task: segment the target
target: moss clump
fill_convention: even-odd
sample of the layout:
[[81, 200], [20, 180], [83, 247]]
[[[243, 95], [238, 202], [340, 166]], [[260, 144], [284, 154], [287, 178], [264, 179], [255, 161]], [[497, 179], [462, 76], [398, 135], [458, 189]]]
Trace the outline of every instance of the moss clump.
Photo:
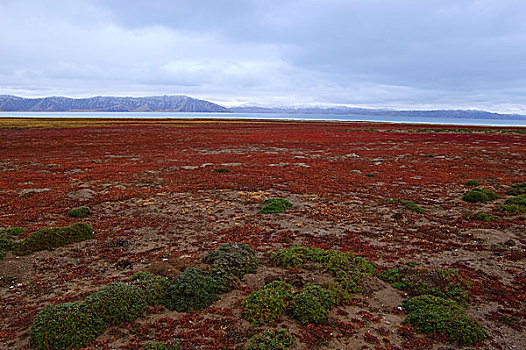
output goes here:
[[218, 173], [227, 173], [231, 171], [227, 168], [216, 168], [214, 171]]
[[243, 278], [246, 273], [254, 273], [258, 266], [258, 261], [253, 250], [248, 245], [235, 243], [236, 244], [222, 244], [219, 248], [212, 251], [203, 259], [205, 263], [211, 264], [213, 271], [220, 275], [233, 275], [239, 278]]
[[16, 255], [27, 255], [37, 251], [48, 250], [64, 246], [71, 243], [83, 241], [94, 237], [93, 230], [89, 224], [83, 223], [77, 223], [64, 227], [58, 227], [42, 228], [38, 230], [21, 242], [17, 244], [13, 250]]
[[207, 272], [197, 269], [187, 269], [172, 281], [166, 292], [162, 302], [165, 306], [171, 310], [176, 310], [180, 312], [189, 312], [205, 308], [212, 304], [218, 297], [219, 292], [224, 286], [223, 281], [219, 281]]
[[511, 184], [511, 189], [506, 192], [507, 195], [517, 196], [522, 195], [526, 195], [526, 182], [522, 183]]
[[474, 188], [474, 189], [465, 194], [462, 198], [464, 201], [474, 203], [480, 202], [485, 203], [499, 198], [499, 196], [492, 191], [490, 190], [479, 188]]
[[281, 328], [283, 329], [270, 329], [256, 335], [250, 339], [250, 343], [247, 348], [249, 350], [288, 350], [294, 343], [294, 339], [288, 330]]
[[404, 308], [410, 312], [404, 322], [409, 323], [415, 327], [420, 332], [428, 334], [436, 333], [447, 337], [450, 341], [458, 343], [460, 345], [471, 345], [485, 339], [487, 335], [485, 331], [478, 323], [478, 322], [466, 314], [465, 308], [453, 301], [430, 295], [425, 295], [409, 299], [404, 301]]
[[321, 324], [326, 322], [332, 304], [330, 294], [322, 287], [315, 284], [306, 284], [299, 294], [294, 297], [291, 303], [291, 308], [293, 317], [303, 324]]
[[167, 343], [156, 341], [152, 342], [149, 342], [144, 346], [144, 350], [179, 350], [181, 345], [177, 342], [169, 343]]
[[86, 303], [68, 303], [57, 305], [47, 305], [36, 317], [31, 328], [30, 339], [30, 345], [32, 349], [41, 350], [51, 350], [76, 349], [85, 347], [99, 335], [103, 333], [106, 327], [104, 322]]
[[83, 218], [87, 217], [91, 215], [91, 210], [88, 208], [90, 207], [82, 206], [80, 207], [79, 207], [72, 209], [68, 212], [68, 216], [76, 218]]
[[335, 251], [309, 247], [296, 246], [292, 246], [288, 248], [276, 251], [270, 258], [273, 263], [277, 266], [285, 268], [299, 268], [303, 267], [307, 268], [320, 269], [323, 271], [332, 273], [338, 283], [343, 287], [346, 292], [359, 292], [360, 290], [358, 283], [364, 275], [375, 276], [375, 270], [374, 266], [362, 258], [348, 252]]
[[479, 186], [480, 184], [480, 182], [476, 180], [467, 180], [464, 184], [464, 185], [472, 187]]
[[276, 213], [280, 213], [284, 212], [289, 209], [292, 205], [290, 202], [285, 199], [279, 198], [273, 198], [264, 201], [265, 206], [261, 209], [261, 212], [267, 214]]
[[464, 281], [455, 269], [436, 269], [428, 270], [406, 265], [388, 270], [378, 275], [379, 278], [392, 284], [392, 286], [407, 293], [411, 296], [432, 295], [446, 299], [450, 299], [463, 304], [467, 304], [470, 300], [469, 291], [471, 287], [470, 283]]
[[250, 294], [249, 297], [242, 302], [243, 312], [243, 317], [255, 326], [260, 326], [264, 324], [269, 324], [273, 323], [279, 319], [288, 307], [288, 305], [293, 295], [292, 294], [293, 287], [289, 284], [282, 281], [275, 281]]

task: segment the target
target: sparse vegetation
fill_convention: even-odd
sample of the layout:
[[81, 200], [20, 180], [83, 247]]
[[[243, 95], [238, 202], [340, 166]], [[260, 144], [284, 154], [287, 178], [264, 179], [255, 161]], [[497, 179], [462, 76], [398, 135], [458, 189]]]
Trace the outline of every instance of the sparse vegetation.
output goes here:
[[214, 171], [218, 173], [227, 173], [231, 171], [227, 168], [216, 168]]
[[476, 220], [480, 220], [482, 221], [489, 222], [497, 220], [499, 218], [496, 216], [491, 214], [480, 212], [478, 213], [476, 213], [474, 217]]
[[526, 211], [526, 194], [522, 194], [524, 195], [520, 195], [509, 198], [506, 200], [504, 205], [497, 207], [497, 211], [501, 212], [505, 212], [511, 214], [516, 214], [525, 213]]
[[14, 228], [11, 228], [0, 230], [0, 260], [4, 258], [5, 254], [5, 252], [11, 250], [15, 246], [15, 242], [13, 238], [14, 236], [18, 236], [19, 235], [25, 231], [23, 228], [16, 227], [12, 227]]
[[404, 307], [409, 313], [405, 320], [406, 323], [410, 323], [420, 332], [428, 334], [435, 333], [446, 336], [449, 340], [457, 343], [460, 345], [471, 345], [486, 339], [486, 332], [478, 323], [478, 322], [466, 314], [465, 308], [454, 301], [430, 295], [423, 295], [414, 298], [405, 300]]
[[467, 304], [470, 299], [469, 292], [471, 285], [462, 279], [456, 270], [450, 269], [430, 269], [432, 270], [405, 265], [403, 266], [390, 269], [378, 275], [379, 278], [391, 283], [393, 287], [406, 292], [411, 296], [430, 295], [453, 300], [462, 304]]
[[331, 250], [324, 250], [317, 248], [298, 246], [294, 246], [276, 251], [270, 258], [273, 263], [277, 266], [285, 268], [300, 268], [319, 269], [325, 272], [330, 272], [334, 276], [336, 281], [344, 288], [345, 292], [359, 292], [360, 290], [358, 283], [364, 275], [374, 276], [375, 272], [374, 266], [362, 258], [348, 252], [335, 251]]
[[64, 227], [52, 227], [39, 229], [22, 241], [16, 244], [12, 251], [18, 255], [27, 255], [37, 251], [48, 250], [64, 246], [71, 243], [83, 241], [94, 237], [93, 230], [89, 224], [83, 223], [77, 223]]
[[499, 196], [492, 191], [490, 190], [479, 188], [474, 188], [474, 189], [465, 194], [462, 199], [467, 202], [475, 203], [480, 202], [485, 203], [489, 201], [495, 200], [499, 198]]
[[291, 303], [291, 308], [293, 317], [303, 324], [324, 324], [327, 320], [328, 314], [332, 305], [330, 294], [322, 287], [315, 284], [306, 284], [303, 288], [293, 299]]
[[149, 342], [144, 346], [144, 350], [179, 350], [180, 348], [180, 344], [176, 342], [168, 343], [156, 341], [152, 342]]
[[254, 273], [256, 270], [258, 265], [258, 261], [253, 250], [247, 244], [223, 244], [217, 249], [212, 251], [204, 258], [204, 262], [212, 265], [212, 270], [220, 274], [227, 275], [231, 274], [241, 278], [247, 273]]
[[251, 338], [247, 350], [288, 350], [294, 343], [294, 338], [287, 329], [268, 329], [259, 334], [256, 335]]
[[467, 180], [464, 184], [464, 185], [472, 187], [475, 187], [480, 185], [480, 182], [476, 180]]
[[261, 210], [261, 212], [267, 214], [276, 213], [280, 213], [284, 212], [289, 209], [292, 205], [288, 200], [280, 198], [274, 198], [263, 201], [264, 206]]
[[526, 182], [522, 182], [524, 183], [520, 183], [512, 184], [510, 189], [506, 192], [507, 195], [516, 196], [522, 195], [526, 195]]
[[83, 218], [87, 217], [91, 215], [91, 211], [89, 207], [84, 206], [80, 206], [82, 207], [79, 207], [72, 209], [68, 212], [68, 216], [76, 218]]
[[393, 199], [392, 201], [396, 203], [400, 203], [401, 205], [407, 209], [421, 214], [425, 213], [425, 210], [420, 206], [411, 201], [407, 200], [399, 199]]
[[243, 317], [254, 326], [260, 326], [264, 324], [271, 324], [277, 321], [283, 314], [288, 307], [289, 303], [293, 296], [293, 286], [282, 281], [275, 281], [266, 285], [249, 295], [249, 297], [242, 302], [243, 310]]

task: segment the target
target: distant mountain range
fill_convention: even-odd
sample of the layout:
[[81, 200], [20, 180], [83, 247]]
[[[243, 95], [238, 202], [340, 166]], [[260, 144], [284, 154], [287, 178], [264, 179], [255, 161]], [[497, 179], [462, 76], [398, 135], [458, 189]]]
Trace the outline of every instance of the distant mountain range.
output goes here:
[[273, 107], [243, 106], [227, 108], [214, 103], [181, 95], [169, 96], [134, 97], [108, 97], [100, 96], [88, 98], [49, 97], [41, 98], [26, 98], [9, 95], [0, 95], [0, 111], [9, 112], [191, 112], [214, 113], [275, 113], [298, 114], [327, 115], [377, 116], [396, 117], [419, 117], [473, 119], [509, 119], [526, 120], [526, 115], [510, 114], [502, 114], [476, 110], [403, 110], [381, 109], [369, 109], [340, 106], [326, 107]]
[[26, 98], [8, 95], [0, 95], [0, 111], [62, 112], [229, 112], [226, 108], [210, 102], [196, 99], [186, 96], [163, 96], [141, 97], [106, 97], [100, 96], [88, 98], [82, 98], [76, 99], [64, 97]]

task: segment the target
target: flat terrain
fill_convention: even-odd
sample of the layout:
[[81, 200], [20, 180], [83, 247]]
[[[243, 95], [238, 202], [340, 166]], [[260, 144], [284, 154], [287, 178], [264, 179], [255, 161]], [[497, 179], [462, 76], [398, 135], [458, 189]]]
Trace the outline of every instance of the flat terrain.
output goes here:
[[[247, 274], [236, 289], [224, 295], [210, 307], [187, 315], [161, 307], [151, 308], [138, 320], [110, 328], [93, 343], [92, 349], [142, 349], [146, 341], [178, 339], [183, 349], [242, 349], [258, 330], [242, 318], [242, 300], [269, 280], [297, 278], [299, 286], [317, 277], [306, 271], [290, 271], [270, 265], [268, 253], [293, 244], [353, 252], [373, 263], [378, 273], [414, 261], [425, 269], [452, 268], [471, 284], [468, 312], [487, 330], [488, 339], [474, 347], [485, 349], [526, 349], [526, 225], [525, 214], [511, 214], [495, 211], [506, 199], [511, 184], [526, 182], [526, 136], [525, 129], [378, 124], [372, 123], [164, 120], [0, 119], [0, 228], [21, 227], [27, 230], [16, 239], [22, 239], [41, 227], [63, 226], [83, 220], [94, 226], [95, 238], [52, 250], [19, 257], [8, 251], [0, 264], [0, 349], [29, 349], [29, 333], [35, 316], [46, 305], [80, 300], [111, 282], [127, 280], [132, 274], [145, 269], [169, 277], [176, 277], [185, 267], [200, 266], [202, 255], [224, 243], [245, 242], [255, 250], [262, 263], [256, 274]], [[421, 335], [403, 323], [406, 313], [401, 306], [406, 295], [380, 279], [371, 276], [350, 304], [333, 308], [325, 326], [303, 326], [284, 317], [277, 324], [289, 328], [296, 341], [292, 349], [455, 349], [460, 347], [436, 335]], [[477, 180], [482, 188], [493, 190], [501, 198], [487, 203], [467, 203], [461, 197], [472, 188], [465, 184], [467, 180]], [[288, 199], [294, 206], [282, 214], [261, 214], [262, 201], [277, 197]], [[68, 210], [87, 205], [93, 214], [82, 220], [66, 216]], [[396, 199], [409, 200], [426, 210], [422, 214], [409, 209]], [[492, 214], [491, 220], [481, 220], [479, 213]]]

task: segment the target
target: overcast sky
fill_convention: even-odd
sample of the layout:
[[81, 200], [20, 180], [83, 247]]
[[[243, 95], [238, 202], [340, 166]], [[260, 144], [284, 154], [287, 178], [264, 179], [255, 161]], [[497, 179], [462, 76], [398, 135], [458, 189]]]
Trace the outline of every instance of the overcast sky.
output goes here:
[[343, 104], [374, 107], [411, 108], [477, 108], [495, 111], [526, 113], [526, 0], [520, 0], [157, 0], [0, 0], [0, 93], [27, 96], [64, 95], [74, 97], [98, 95], [123, 95], [184, 94], [228, 105], [243, 103], [266, 105], [316, 104]]

